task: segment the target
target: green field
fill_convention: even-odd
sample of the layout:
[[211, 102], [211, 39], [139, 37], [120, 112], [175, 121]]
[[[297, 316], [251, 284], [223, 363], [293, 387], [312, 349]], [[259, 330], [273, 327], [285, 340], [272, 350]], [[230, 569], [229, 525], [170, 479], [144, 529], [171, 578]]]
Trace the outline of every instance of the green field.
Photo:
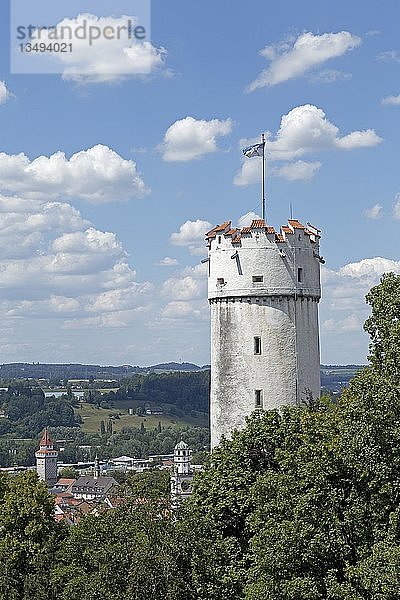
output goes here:
[[[81, 403], [80, 406], [75, 408], [75, 412], [82, 418], [82, 430], [89, 433], [100, 432], [100, 423], [103, 419], [105, 426], [110, 418], [112, 418], [113, 424], [113, 431], [118, 432], [124, 427], [135, 427], [139, 428], [142, 422], [147, 429], [157, 428], [159, 421], [163, 427], [173, 426], [178, 424], [181, 425], [200, 426], [204, 427], [208, 426], [207, 419], [200, 417], [187, 417], [181, 418], [167, 414], [159, 415], [146, 415], [142, 417], [135, 415], [129, 415], [127, 408], [120, 406], [107, 409], [103, 408], [98, 408], [94, 405], [86, 403]], [[120, 418], [113, 418], [117, 415]]]

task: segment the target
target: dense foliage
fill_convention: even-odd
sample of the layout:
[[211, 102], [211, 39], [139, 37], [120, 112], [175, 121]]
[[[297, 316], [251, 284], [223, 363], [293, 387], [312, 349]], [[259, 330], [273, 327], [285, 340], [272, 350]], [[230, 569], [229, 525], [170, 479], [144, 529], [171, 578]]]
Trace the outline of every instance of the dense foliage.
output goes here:
[[105, 401], [111, 402], [116, 401], [120, 402], [129, 401], [132, 406], [143, 406], [147, 404], [156, 405], [169, 405], [169, 407], [175, 407], [179, 410], [181, 415], [196, 411], [208, 414], [209, 405], [210, 371], [199, 371], [186, 373], [182, 372], [139, 374], [121, 380], [119, 390], [101, 395], [93, 393], [86, 397], [86, 401], [94, 403]]
[[23, 438], [36, 437], [46, 426], [51, 427], [61, 426], [72, 427], [79, 425], [79, 420], [75, 415], [72, 405], [67, 399], [50, 397], [46, 398], [40, 387], [30, 385], [23, 381], [15, 381], [9, 385], [7, 391], [2, 391], [0, 397], [0, 407], [8, 417], [0, 419], [0, 435], [11, 434]]

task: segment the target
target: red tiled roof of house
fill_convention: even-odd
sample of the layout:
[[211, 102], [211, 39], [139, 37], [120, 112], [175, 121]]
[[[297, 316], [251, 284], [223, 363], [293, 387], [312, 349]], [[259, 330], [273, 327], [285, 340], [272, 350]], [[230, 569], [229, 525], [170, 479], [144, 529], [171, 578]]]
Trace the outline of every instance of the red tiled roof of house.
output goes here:
[[305, 229], [305, 226], [302, 224], [296, 219], [289, 219], [288, 222], [294, 229]]
[[275, 236], [276, 242], [280, 243], [285, 242], [285, 240], [282, 234], [276, 233]]
[[293, 234], [293, 232], [291, 228], [287, 226], [283, 226], [281, 227], [281, 231], [282, 231], [286, 234]]
[[222, 231], [226, 229], [231, 226], [231, 221], [227, 221], [222, 224], [216, 227], [214, 231], [217, 232]]
[[77, 480], [74, 478], [60, 478], [57, 482], [58, 485], [69, 485], [75, 482]]
[[242, 234], [246, 234], [251, 233], [251, 227], [243, 227], [241, 231]]
[[277, 232], [275, 230], [274, 227], [269, 227], [268, 225], [267, 229], [267, 233], [269, 234], [273, 234]]
[[231, 236], [235, 234], [238, 230], [236, 227], [235, 229], [231, 229], [225, 233], [223, 234], [226, 236]]
[[241, 235], [240, 234], [238, 235], [232, 240], [232, 244], [240, 243], [241, 239]]
[[253, 229], [254, 228], [261, 228], [266, 227], [266, 224], [264, 220], [262, 219], [257, 219], [253, 220], [250, 227]]

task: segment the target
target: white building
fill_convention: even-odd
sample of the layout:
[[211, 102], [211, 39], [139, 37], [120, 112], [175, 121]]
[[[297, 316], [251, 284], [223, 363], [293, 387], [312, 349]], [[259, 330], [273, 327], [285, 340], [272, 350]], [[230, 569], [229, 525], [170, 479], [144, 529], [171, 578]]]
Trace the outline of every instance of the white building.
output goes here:
[[39, 478], [43, 481], [51, 488], [57, 481], [57, 464], [58, 452], [54, 448], [53, 442], [46, 427], [39, 444], [39, 450], [35, 453], [36, 461], [36, 468]]
[[250, 227], [235, 230], [228, 221], [212, 229], [207, 235], [208, 249], [208, 296], [211, 309], [211, 444], [214, 448], [223, 436], [229, 436], [235, 430], [243, 427], [247, 416], [257, 409], [272, 409], [285, 405], [299, 403], [308, 396], [320, 397], [320, 363], [318, 317], [318, 303], [321, 297], [320, 280], [319, 230], [310, 225], [305, 226], [292, 218], [278, 233], [262, 220], [253, 220]]
[[190, 496], [191, 492], [191, 484], [194, 473], [191, 464], [191, 452], [187, 444], [182, 440], [174, 447], [174, 463], [171, 475], [171, 491], [172, 505], [176, 506], [180, 499], [183, 500]]

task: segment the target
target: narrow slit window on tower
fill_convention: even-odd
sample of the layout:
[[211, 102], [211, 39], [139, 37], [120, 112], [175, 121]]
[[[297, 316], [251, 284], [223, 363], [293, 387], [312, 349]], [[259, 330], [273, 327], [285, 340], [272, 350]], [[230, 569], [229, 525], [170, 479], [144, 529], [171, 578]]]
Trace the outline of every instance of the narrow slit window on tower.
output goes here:
[[221, 244], [222, 238], [222, 236], [218, 236], [218, 244]]
[[259, 390], [255, 390], [255, 407], [258, 408], [262, 408], [263, 405], [262, 390], [257, 389]]
[[254, 354], [257, 355], [261, 355], [262, 351], [261, 341], [261, 337], [259, 336], [255, 336], [254, 339]]
[[299, 267], [297, 270], [297, 275], [298, 283], [302, 283], [303, 281], [303, 268]]
[[252, 278], [252, 282], [255, 283], [262, 283], [263, 281], [263, 276], [261, 275], [254, 275]]

